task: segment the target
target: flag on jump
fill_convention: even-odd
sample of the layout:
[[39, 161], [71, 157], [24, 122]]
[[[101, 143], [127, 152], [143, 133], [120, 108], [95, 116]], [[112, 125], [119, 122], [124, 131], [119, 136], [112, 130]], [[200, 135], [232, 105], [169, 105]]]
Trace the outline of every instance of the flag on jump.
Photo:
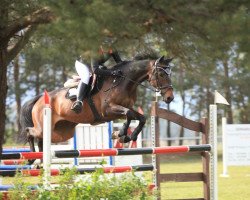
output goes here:
[[217, 104], [222, 104], [229, 105], [229, 104], [225, 98], [218, 92], [216, 91], [218, 90], [215, 90], [214, 97], [214, 102], [215, 104], [219, 103]]
[[44, 101], [46, 105], [49, 105], [50, 103], [50, 98], [48, 93], [47, 90], [44, 90]]

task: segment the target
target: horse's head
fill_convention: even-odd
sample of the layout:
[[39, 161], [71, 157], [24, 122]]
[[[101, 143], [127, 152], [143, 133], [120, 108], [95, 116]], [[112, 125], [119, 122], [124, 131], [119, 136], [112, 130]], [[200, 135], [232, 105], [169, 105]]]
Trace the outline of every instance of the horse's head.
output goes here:
[[172, 59], [164, 59], [164, 56], [162, 56], [162, 57], [158, 59], [153, 63], [149, 72], [149, 83], [159, 91], [163, 98], [166, 103], [170, 103], [174, 98], [173, 92], [173, 88], [171, 82], [171, 68], [169, 65]]

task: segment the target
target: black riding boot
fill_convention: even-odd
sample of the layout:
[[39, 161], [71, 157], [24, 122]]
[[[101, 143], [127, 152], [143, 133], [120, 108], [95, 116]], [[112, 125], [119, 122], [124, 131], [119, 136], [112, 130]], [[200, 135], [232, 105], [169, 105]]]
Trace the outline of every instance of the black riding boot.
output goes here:
[[83, 99], [85, 98], [87, 91], [88, 85], [82, 82], [81, 82], [79, 86], [77, 87], [80, 87], [78, 92], [77, 99], [73, 104], [71, 108], [71, 110], [72, 110], [78, 114], [79, 113], [82, 111], [83, 103]]

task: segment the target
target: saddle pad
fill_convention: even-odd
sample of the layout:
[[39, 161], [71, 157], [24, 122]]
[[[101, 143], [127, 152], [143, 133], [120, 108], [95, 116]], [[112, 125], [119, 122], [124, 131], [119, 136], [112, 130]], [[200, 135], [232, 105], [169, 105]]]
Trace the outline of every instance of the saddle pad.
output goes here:
[[69, 88], [65, 96], [66, 99], [70, 99], [71, 100], [76, 99], [77, 95], [77, 88]]
[[77, 87], [79, 83], [79, 80], [75, 79], [71, 79], [67, 80], [64, 84], [64, 87], [67, 88]]

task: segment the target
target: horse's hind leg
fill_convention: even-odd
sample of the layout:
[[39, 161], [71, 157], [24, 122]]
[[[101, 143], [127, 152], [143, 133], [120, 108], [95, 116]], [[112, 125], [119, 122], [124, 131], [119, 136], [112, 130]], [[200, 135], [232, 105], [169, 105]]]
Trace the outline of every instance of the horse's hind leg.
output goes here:
[[[39, 152], [43, 152], [43, 139], [41, 139], [39, 138], [37, 143], [38, 145], [38, 150]], [[41, 159], [41, 161], [40, 165], [43, 163], [43, 159]], [[40, 166], [39, 166], [36, 168], [40, 168]]]
[[39, 152], [43, 152], [43, 139], [40, 139], [39, 137], [38, 142], [38, 146]]
[[[29, 142], [31, 152], [36, 152], [34, 144], [35, 137], [36, 137], [42, 134], [42, 132], [38, 130], [33, 127], [27, 127], [26, 129], [28, 142]], [[35, 162], [35, 158], [34, 160], [28, 160], [28, 164], [30, 165], [34, 163]]]
[[[30, 147], [30, 151], [33, 152], [35, 152], [34, 140], [34, 136], [33, 136], [28, 133], [27, 136], [28, 140], [27, 138]], [[32, 165], [34, 163], [35, 159], [33, 160], [28, 160], [28, 165]]]

